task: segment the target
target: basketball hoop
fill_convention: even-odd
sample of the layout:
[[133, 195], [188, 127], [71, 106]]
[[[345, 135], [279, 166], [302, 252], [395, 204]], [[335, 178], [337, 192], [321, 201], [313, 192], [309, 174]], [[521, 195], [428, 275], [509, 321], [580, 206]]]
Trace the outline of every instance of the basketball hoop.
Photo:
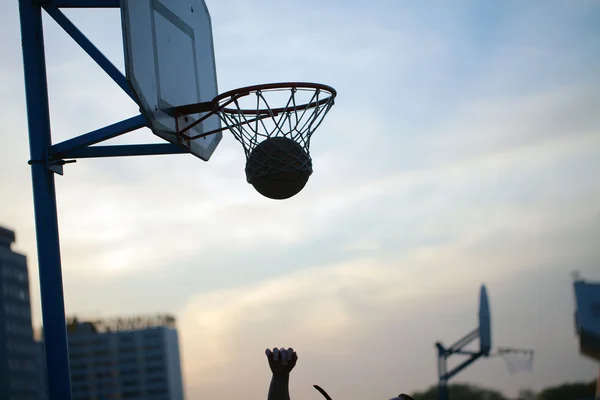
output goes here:
[[534, 352], [533, 350], [520, 349], [508, 348], [499, 348], [495, 355], [500, 356], [504, 359], [508, 370], [511, 375], [526, 371], [531, 371], [533, 362]]
[[[323, 119], [333, 105], [336, 92], [332, 87], [320, 83], [284, 83], [266, 84], [246, 87], [226, 92], [216, 97], [214, 101], [217, 105], [217, 113], [225, 125], [242, 145], [247, 157], [262, 140], [273, 137], [286, 137], [293, 140], [304, 148], [308, 153], [311, 136], [321, 123]], [[271, 107], [270, 102], [279, 102], [285, 105], [277, 107]]]
[[[177, 132], [182, 141], [190, 141], [211, 135], [229, 129], [243, 146], [247, 157], [257, 144], [263, 139], [276, 136], [285, 136], [300, 142], [308, 150], [311, 135], [321, 123], [323, 119], [333, 105], [337, 92], [330, 86], [317, 83], [295, 82], [264, 84], [245, 87], [229, 91], [216, 96], [212, 101], [175, 107], [166, 111], [177, 117], [203, 113], [204, 115], [188, 125], [180, 126], [178, 121]], [[194, 135], [186, 134], [189, 130], [214, 114], [218, 115], [226, 127]], [[271, 107], [269, 102], [277, 101], [286, 104], [282, 107]]]
[[[318, 83], [288, 82], [250, 86], [228, 91], [217, 96], [210, 102], [177, 107], [171, 110], [179, 122], [181, 116], [205, 113], [191, 124], [176, 128], [181, 141], [192, 141], [228, 129], [242, 146], [246, 157], [246, 179], [264, 196], [276, 199], [285, 199], [297, 194], [304, 186], [312, 173], [312, 160], [310, 156], [310, 139], [333, 105], [337, 92], [332, 87]], [[189, 134], [190, 129], [216, 113], [225, 127], [200, 134]]]

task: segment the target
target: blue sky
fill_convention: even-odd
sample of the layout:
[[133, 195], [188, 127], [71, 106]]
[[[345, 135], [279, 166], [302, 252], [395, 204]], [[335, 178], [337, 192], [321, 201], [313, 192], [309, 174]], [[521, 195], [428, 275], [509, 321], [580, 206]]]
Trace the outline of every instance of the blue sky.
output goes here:
[[[207, 2], [212, 16], [220, 91], [257, 83], [294, 80], [322, 82], [334, 86], [339, 94], [336, 105], [315, 135], [311, 146], [315, 172], [303, 192], [286, 202], [264, 200], [245, 182], [243, 151], [228, 134], [208, 164], [188, 155], [77, 161], [57, 182], [67, 312], [93, 316], [171, 311], [179, 317], [186, 388], [189, 399], [265, 394], [269, 375], [261, 354], [265, 347], [294, 345], [301, 355], [293, 383], [294, 397], [318, 398], [311, 385], [318, 382], [337, 399], [387, 398], [401, 391], [423, 389], [436, 381], [434, 341], [451, 342], [474, 328], [479, 284], [485, 282], [489, 289], [495, 345], [535, 348], [536, 360], [533, 372], [510, 377], [499, 358], [478, 362], [457, 378], [515, 393], [522, 387], [540, 388], [568, 380], [593, 379], [598, 366], [579, 356], [573, 326], [572, 270], [579, 270], [590, 279], [599, 279], [600, 183], [597, 172], [600, 153], [600, 34], [598, 1], [449, 1], [291, 2], [230, 0]], [[2, 113], [0, 172], [0, 223], [17, 230], [18, 249], [28, 255], [33, 278], [35, 325], [40, 321], [35, 244], [17, 7], [14, 1], [0, 4], [0, 32], [5, 56], [0, 59], [0, 98]], [[57, 142], [136, 114], [137, 108], [48, 17], [45, 26], [53, 137]], [[66, 12], [106, 55], [123, 71], [123, 56], [119, 13], [113, 10]], [[145, 129], [113, 141], [125, 143], [161, 141]]]

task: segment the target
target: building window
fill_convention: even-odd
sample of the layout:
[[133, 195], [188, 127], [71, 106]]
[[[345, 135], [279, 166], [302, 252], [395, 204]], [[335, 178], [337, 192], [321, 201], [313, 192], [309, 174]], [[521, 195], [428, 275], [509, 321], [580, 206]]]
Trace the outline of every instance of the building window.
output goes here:
[[16, 299], [25, 300], [29, 300], [29, 296], [27, 292], [23, 289], [19, 288], [16, 288], [10, 285], [9, 285], [4, 284], [3, 287], [4, 293], [6, 297], [11, 297]]
[[31, 318], [31, 313], [29, 308], [25, 306], [13, 304], [12, 304], [8, 302], [4, 304], [4, 310], [6, 314], [6, 315], [20, 317], [29, 318], [27, 319]]
[[8, 359], [8, 364], [9, 370], [14, 371], [22, 371], [31, 372], [35, 371], [35, 366], [33, 362], [14, 359]]
[[137, 380], [123, 380], [122, 382], [121, 380], [121, 385], [125, 387], [126, 386], [137, 386], [139, 385], [139, 381]]
[[34, 346], [34, 342], [28, 344], [20, 343], [17, 341], [12, 340], [7, 342], [7, 348], [9, 353], [25, 355], [37, 355], [37, 350]]
[[6, 333], [7, 333], [24, 336], [28, 336], [28, 337], [32, 335], [32, 330], [31, 326], [19, 324], [17, 324], [10, 322], [6, 322], [5, 329]]
[[26, 273], [21, 270], [21, 268], [14, 268], [9, 266], [5, 266], [1, 269], [1, 273], [4, 278], [15, 280], [20, 282], [24, 282], [28, 279]]
[[165, 383], [165, 381], [164, 377], [155, 377], [153, 378], [148, 378], [147, 381], [149, 383]]
[[78, 383], [87, 380], [87, 376], [84, 374], [72, 374], [71, 379], [74, 383]]
[[153, 373], [164, 373], [164, 368], [162, 367], [150, 367], [145, 369], [146, 373], [150, 374]]
[[161, 388], [162, 389], [157, 389], [149, 390], [147, 393], [150, 395], [163, 395], [168, 393], [167, 389]]
[[163, 359], [162, 355], [154, 355], [150, 356], [146, 356], [145, 359], [145, 360], [150, 363], [153, 362], [158, 362], [163, 361]]

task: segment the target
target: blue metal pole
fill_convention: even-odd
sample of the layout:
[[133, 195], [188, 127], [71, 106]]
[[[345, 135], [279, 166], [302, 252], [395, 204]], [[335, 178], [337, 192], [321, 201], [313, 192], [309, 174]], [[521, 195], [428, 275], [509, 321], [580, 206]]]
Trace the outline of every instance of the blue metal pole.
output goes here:
[[19, 0], [19, 4], [28, 125], [29, 133], [38, 259], [48, 384], [49, 400], [71, 400], [71, 389], [62, 279], [54, 175], [48, 168], [48, 154], [51, 143], [51, 137], [41, 7], [38, 3], [32, 0]]
[[446, 377], [447, 373], [447, 351], [441, 343], [437, 342], [436, 344], [436, 348], [438, 352], [437, 360], [438, 368], [438, 400], [449, 400], [448, 396], [447, 387], [447, 381]]
[[447, 385], [448, 384], [444, 381], [440, 381], [438, 385], [438, 400], [449, 400]]

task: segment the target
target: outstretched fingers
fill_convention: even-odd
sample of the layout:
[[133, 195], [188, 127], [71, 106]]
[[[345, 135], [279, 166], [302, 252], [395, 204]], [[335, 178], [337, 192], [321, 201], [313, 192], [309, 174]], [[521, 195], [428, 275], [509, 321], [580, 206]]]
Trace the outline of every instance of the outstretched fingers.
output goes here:
[[265, 354], [270, 360], [277, 361], [279, 360], [284, 361], [291, 361], [297, 358], [297, 353], [291, 348], [280, 348], [274, 347], [272, 350], [268, 348], [265, 350]]

